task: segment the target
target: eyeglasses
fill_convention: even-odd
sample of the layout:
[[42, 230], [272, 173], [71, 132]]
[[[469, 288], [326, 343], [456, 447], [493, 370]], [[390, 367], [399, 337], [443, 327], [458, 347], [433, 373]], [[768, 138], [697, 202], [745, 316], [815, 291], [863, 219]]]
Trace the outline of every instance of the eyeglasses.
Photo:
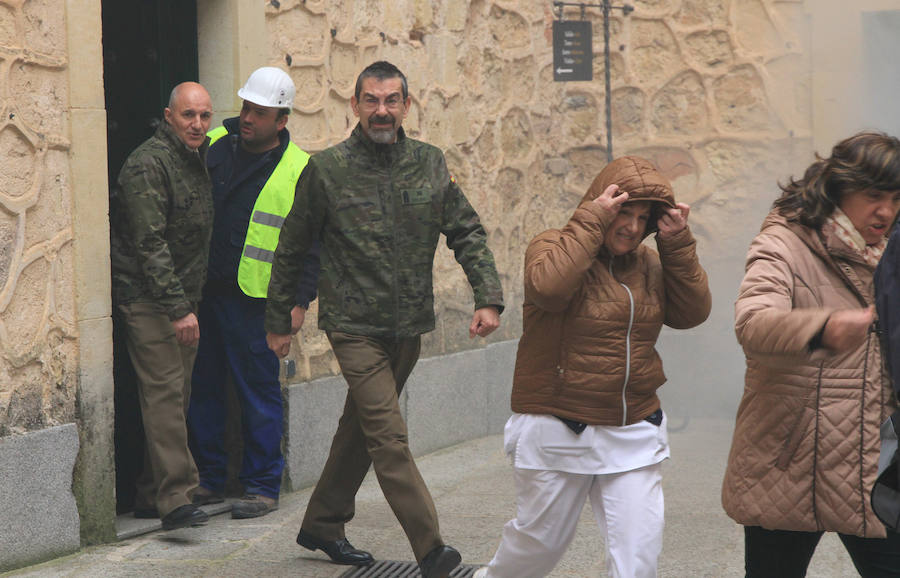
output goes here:
[[384, 104], [385, 108], [390, 109], [398, 109], [403, 103], [403, 98], [399, 95], [395, 94], [388, 97], [383, 101], [381, 101], [377, 98], [373, 96], [364, 96], [360, 104], [366, 109], [375, 110], [379, 108], [380, 104]]

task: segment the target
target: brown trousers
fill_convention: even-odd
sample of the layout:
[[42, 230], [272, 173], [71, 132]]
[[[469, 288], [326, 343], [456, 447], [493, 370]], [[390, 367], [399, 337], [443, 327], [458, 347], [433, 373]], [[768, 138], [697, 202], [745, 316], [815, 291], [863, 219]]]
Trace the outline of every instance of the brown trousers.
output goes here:
[[191, 496], [199, 481], [197, 469], [188, 447], [185, 416], [190, 398], [190, 381], [197, 348], [178, 344], [172, 323], [162, 308], [154, 303], [131, 303], [117, 306], [125, 328], [127, 349], [137, 376], [139, 400], [146, 441], [144, 469], [137, 481], [136, 509], [156, 507], [161, 517], [180, 506], [191, 503]]
[[355, 511], [355, 495], [372, 463], [381, 489], [407, 536], [418, 561], [434, 548], [442, 545], [434, 503], [409, 450], [407, 428], [400, 411], [398, 396], [417, 361], [420, 349], [420, 338], [391, 339], [359, 336], [329, 331], [328, 337], [348, 385], [348, 394], [326, 464], [310, 499], [302, 525], [303, 530], [321, 539], [330, 541], [345, 538], [344, 525], [353, 518]]

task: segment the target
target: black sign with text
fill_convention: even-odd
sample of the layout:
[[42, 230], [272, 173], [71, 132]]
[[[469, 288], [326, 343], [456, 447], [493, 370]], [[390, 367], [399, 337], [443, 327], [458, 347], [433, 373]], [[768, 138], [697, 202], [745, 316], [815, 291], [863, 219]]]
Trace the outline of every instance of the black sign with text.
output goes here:
[[554, 20], [552, 29], [553, 39], [553, 65], [554, 81], [592, 81], [592, 30], [590, 21], [580, 20]]

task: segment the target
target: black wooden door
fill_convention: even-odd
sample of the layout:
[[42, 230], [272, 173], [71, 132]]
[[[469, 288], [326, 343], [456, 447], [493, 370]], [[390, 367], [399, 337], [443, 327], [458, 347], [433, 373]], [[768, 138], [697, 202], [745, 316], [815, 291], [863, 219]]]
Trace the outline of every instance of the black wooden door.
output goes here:
[[[161, 119], [172, 88], [180, 82], [198, 79], [197, 26], [196, 0], [102, 0], [102, 9], [104, 80], [107, 117], [108, 169], [110, 192], [115, 188], [118, 172], [131, 151], [152, 135]], [[129, 362], [122, 334], [114, 316], [115, 445], [117, 513], [130, 511], [134, 503], [134, 483], [143, 465], [143, 436], [133, 368]]]

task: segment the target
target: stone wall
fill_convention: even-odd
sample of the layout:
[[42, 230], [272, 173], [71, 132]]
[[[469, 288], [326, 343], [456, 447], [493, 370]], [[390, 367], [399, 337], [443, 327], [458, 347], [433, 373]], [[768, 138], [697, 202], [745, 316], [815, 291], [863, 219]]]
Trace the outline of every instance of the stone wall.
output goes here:
[[[406, 124], [409, 134], [444, 148], [451, 170], [484, 220], [506, 290], [508, 310], [489, 347], [422, 363], [428, 385], [448, 373], [445, 363], [469, 380], [497, 385], [510, 375], [496, 360], [509, 358], [521, 330], [522, 262], [526, 244], [539, 230], [562, 225], [605, 160], [603, 21], [597, 9], [586, 10], [594, 30], [593, 82], [552, 82], [552, 0], [197, 0], [206, 42], [198, 43], [222, 112], [234, 108], [234, 77], [265, 63], [286, 67], [298, 85], [298, 99], [289, 124], [296, 142], [312, 153], [342, 140], [356, 122], [348, 105], [357, 72], [376, 59], [390, 59], [409, 75], [413, 106]], [[611, 50], [613, 135], [616, 155], [637, 154], [651, 158], [672, 181], [679, 199], [692, 204], [691, 221], [712, 286], [715, 307], [708, 323], [690, 332], [663, 332], [660, 344], [670, 382], [662, 392], [674, 431], [695, 413], [720, 413], [735, 403], [742, 386], [743, 357], [733, 337], [731, 311], [747, 246], [777, 192], [775, 183], [801, 171], [810, 161], [813, 141], [820, 153], [860, 126], [850, 111], [858, 104], [862, 52], [860, 12], [900, 9], [900, 0], [860, 0], [852, 4], [806, 0], [633, 0], [634, 13], [613, 12]], [[63, 499], [52, 512], [33, 508], [35, 516], [66, 522], [57, 553], [75, 547], [77, 531], [85, 544], [114, 537], [111, 346], [100, 0], [0, 0], [0, 434], [3, 450], [21, 458], [21, 448], [49, 443], [64, 452], [53, 478], [33, 481], [74, 493], [80, 511], [78, 529]], [[431, 357], [483, 347], [466, 337], [471, 313], [471, 293], [450, 253], [441, 247], [435, 265], [438, 329], [425, 337], [423, 356]], [[315, 305], [296, 349], [294, 384], [339, 373], [338, 367], [315, 323]], [[481, 358], [486, 369], [459, 368], [462, 359]], [[414, 420], [427, 420], [429, 410], [413, 399]], [[78, 444], [57, 442], [71, 434], [78, 414]], [[488, 432], [503, 424], [500, 413], [489, 417]], [[502, 413], [503, 402], [492, 398], [485, 406]], [[568, 9], [566, 18], [579, 18], [578, 10]], [[218, 24], [229, 13], [229, 27]]]
[[0, 0], [0, 183], [0, 436], [69, 423], [74, 420], [77, 366], [77, 337], [73, 272], [72, 203], [68, 154], [70, 146], [65, 8], [62, 2], [46, 0]]
[[[594, 81], [559, 83], [552, 82], [552, 3], [529, 0], [268, 0], [264, 5], [269, 63], [289, 69], [299, 90], [290, 128], [297, 143], [312, 152], [342, 140], [356, 122], [348, 105], [357, 73], [374, 59], [390, 59], [408, 73], [413, 103], [406, 125], [409, 134], [444, 148], [451, 171], [483, 218], [506, 290], [508, 311], [491, 343], [517, 338], [521, 330], [522, 258], [527, 241], [540, 230], [563, 224], [590, 181], [605, 163], [602, 17], [596, 9], [586, 10], [594, 31]], [[678, 198], [693, 205], [691, 221], [716, 292], [716, 311], [704, 331], [716, 341], [730, 330], [730, 308], [745, 246], [775, 193], [774, 182], [800, 170], [810, 160], [810, 67], [804, 49], [806, 6], [799, 0], [638, 0], [630, 16], [613, 11], [611, 45], [613, 135], [615, 154], [640, 154], [653, 160], [672, 179]], [[0, 436], [73, 421], [78, 341], [74, 309], [71, 147], [65, 2], [49, 0], [0, 0], [0, 207]], [[423, 355], [433, 356], [481, 346], [466, 337], [471, 313], [471, 293], [449, 251], [441, 247], [436, 260], [437, 330], [425, 337]], [[339, 372], [324, 338], [315, 328], [315, 306], [294, 357], [298, 370], [292, 382]], [[566, 10], [566, 18], [578, 18], [578, 10]]]
[[[554, 83], [552, 72], [552, 3], [529, 0], [399, 0], [388, 2], [349, 0], [270, 0], [266, 5], [269, 45], [268, 64], [289, 68], [299, 91], [289, 126], [296, 143], [313, 152], [342, 140], [355, 124], [349, 102], [357, 73], [373, 60], [388, 59], [408, 75], [413, 104], [405, 125], [409, 134], [443, 148], [453, 174], [484, 221], [505, 287], [508, 311], [491, 342], [518, 338], [521, 328], [523, 250], [536, 232], [563, 225], [594, 176], [606, 163], [605, 99], [602, 13], [589, 8], [585, 15], [593, 22], [594, 78], [591, 82]], [[637, 0], [630, 16], [614, 10], [611, 23], [612, 118], [615, 155], [636, 154], [652, 159], [672, 181], [679, 200], [692, 204], [691, 222], [716, 293], [716, 311], [704, 330], [687, 341], [697, 347], [707, 334], [713, 348], [731, 347], [727, 361], [739, 370], [743, 363], [732, 337], [730, 305], [741, 274], [745, 248], [777, 192], [775, 181], [803, 168], [810, 158], [808, 59], [803, 55], [804, 7], [800, 0]], [[479, 346], [466, 338], [472, 299], [461, 272], [446, 247], [439, 250], [435, 269], [438, 328], [424, 340], [424, 356], [436, 355]], [[298, 381], [338, 371], [325, 340], [310, 324], [302, 333]], [[578, 9], [567, 9], [566, 18], [579, 18]]]

